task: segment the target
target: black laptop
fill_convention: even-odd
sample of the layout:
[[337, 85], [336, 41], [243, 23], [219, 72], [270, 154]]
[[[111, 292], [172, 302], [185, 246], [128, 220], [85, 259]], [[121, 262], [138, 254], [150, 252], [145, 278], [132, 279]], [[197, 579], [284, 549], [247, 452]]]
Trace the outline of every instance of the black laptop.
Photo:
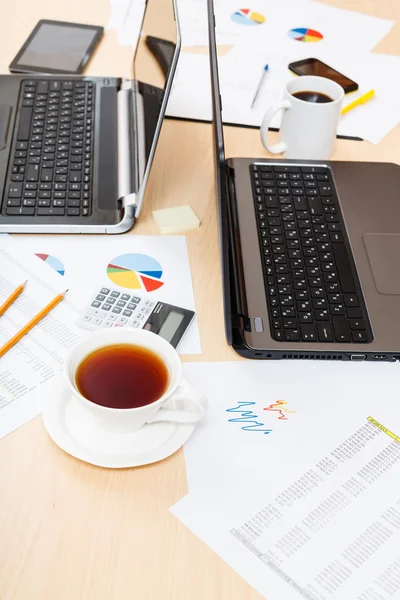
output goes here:
[[21, 233], [122, 233], [130, 229], [140, 213], [150, 169], [161, 128], [179, 53], [180, 43], [175, 0], [148, 0], [146, 7], [139, 40], [134, 58], [132, 78], [70, 76], [66, 75], [0, 75], [0, 232]]
[[213, 1], [208, 0], [208, 12], [214, 136], [226, 331], [228, 343], [243, 357], [261, 359], [302, 359], [394, 361], [400, 358], [400, 167], [394, 164], [382, 163], [276, 160], [244, 158], [225, 159]]

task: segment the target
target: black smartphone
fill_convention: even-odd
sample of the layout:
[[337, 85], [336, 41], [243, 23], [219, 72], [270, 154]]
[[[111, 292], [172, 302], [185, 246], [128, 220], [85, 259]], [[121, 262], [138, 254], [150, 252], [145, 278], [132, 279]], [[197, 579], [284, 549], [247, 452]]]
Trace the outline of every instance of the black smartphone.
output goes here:
[[14, 59], [9, 66], [9, 70], [14, 73], [71, 74], [80, 74], [83, 70], [90, 57], [103, 34], [103, 27], [48, 20], [40, 20]]
[[354, 91], [358, 89], [358, 84], [341, 73], [316, 58], [310, 58], [288, 64], [288, 68], [297, 75], [303, 76], [307, 75], [324, 77], [332, 80], [342, 86], [345, 92], [346, 93]]

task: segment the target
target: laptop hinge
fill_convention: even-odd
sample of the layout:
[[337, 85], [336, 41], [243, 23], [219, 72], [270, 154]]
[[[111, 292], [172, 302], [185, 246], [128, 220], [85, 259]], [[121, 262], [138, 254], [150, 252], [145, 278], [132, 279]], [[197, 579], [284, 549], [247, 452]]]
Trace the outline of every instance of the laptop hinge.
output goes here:
[[125, 80], [117, 94], [117, 112], [118, 134], [118, 203], [121, 208], [137, 205], [137, 191], [138, 187], [137, 182], [138, 173], [137, 156], [137, 133], [136, 118], [135, 93], [132, 87], [132, 82]]
[[230, 274], [231, 272], [231, 279], [230, 283], [231, 287], [232, 317], [232, 327], [244, 331], [251, 332], [251, 321], [247, 314], [247, 305], [241, 253], [241, 246], [236, 204], [236, 193], [233, 180], [235, 176], [234, 168], [227, 166], [228, 182], [229, 190], [228, 199], [229, 244], [229, 251], [231, 263]]

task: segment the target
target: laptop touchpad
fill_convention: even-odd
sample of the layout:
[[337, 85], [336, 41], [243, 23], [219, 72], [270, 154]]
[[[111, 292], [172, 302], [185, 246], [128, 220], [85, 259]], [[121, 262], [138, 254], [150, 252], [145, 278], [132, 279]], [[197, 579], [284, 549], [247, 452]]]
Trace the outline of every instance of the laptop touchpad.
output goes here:
[[363, 238], [376, 287], [381, 294], [390, 295], [400, 295], [400, 234], [366, 234]]

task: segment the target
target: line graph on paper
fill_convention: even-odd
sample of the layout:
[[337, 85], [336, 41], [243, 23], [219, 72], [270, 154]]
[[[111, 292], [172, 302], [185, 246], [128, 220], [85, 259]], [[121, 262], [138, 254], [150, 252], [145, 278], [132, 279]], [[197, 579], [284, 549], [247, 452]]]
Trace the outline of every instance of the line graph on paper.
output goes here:
[[290, 415], [296, 414], [294, 410], [289, 410], [287, 401], [283, 400], [279, 400], [262, 409], [258, 409], [255, 401], [238, 401], [236, 406], [225, 410], [231, 418], [227, 419], [229, 423], [236, 423], [241, 425], [241, 429], [246, 432], [258, 432], [266, 435], [272, 433], [273, 429], [266, 423], [261, 411], [263, 410], [272, 413], [276, 413], [274, 420], [288, 421]]

